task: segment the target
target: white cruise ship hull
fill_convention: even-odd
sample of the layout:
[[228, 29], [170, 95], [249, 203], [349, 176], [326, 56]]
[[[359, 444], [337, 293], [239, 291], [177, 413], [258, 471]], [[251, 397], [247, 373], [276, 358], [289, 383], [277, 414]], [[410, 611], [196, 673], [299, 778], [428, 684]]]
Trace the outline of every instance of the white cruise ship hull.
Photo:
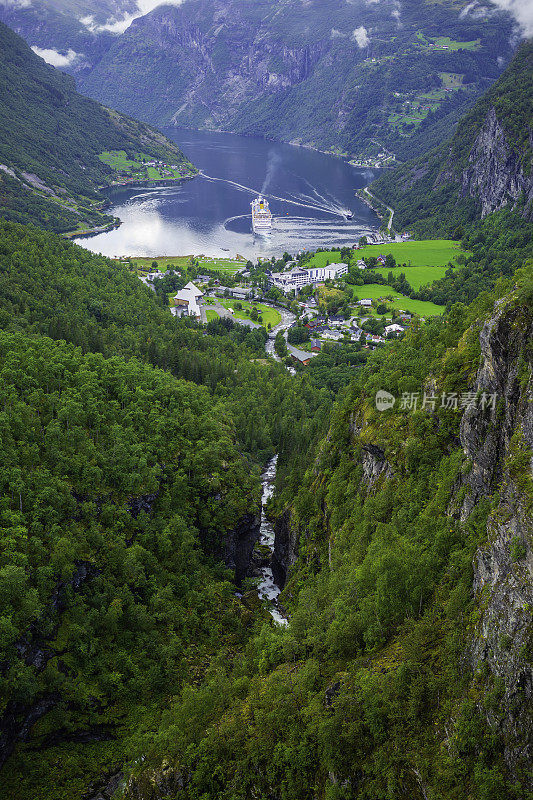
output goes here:
[[267, 201], [262, 197], [260, 196], [251, 203], [252, 211], [252, 226], [254, 233], [261, 234], [266, 234], [271, 232], [272, 222], [272, 216]]

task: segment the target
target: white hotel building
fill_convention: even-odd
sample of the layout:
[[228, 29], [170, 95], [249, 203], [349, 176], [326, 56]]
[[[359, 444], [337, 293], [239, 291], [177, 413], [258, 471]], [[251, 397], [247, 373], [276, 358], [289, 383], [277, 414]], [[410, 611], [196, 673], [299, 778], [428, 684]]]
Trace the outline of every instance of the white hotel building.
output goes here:
[[289, 271], [278, 273], [272, 273], [271, 279], [274, 286], [283, 291], [288, 292], [292, 290], [297, 291], [304, 286], [320, 283], [328, 279], [335, 279], [348, 272], [348, 265], [343, 263], [338, 263], [323, 267], [313, 267], [305, 269], [294, 266]]

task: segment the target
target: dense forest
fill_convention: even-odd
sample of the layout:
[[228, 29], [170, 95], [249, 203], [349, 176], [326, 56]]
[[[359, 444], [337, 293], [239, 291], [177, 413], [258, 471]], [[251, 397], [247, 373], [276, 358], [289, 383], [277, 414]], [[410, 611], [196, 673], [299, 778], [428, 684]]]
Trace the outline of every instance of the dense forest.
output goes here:
[[[531, 757], [533, 750], [533, 548], [533, 240], [527, 205], [521, 196], [484, 215], [476, 198], [458, 200], [454, 182], [431, 188], [443, 227], [465, 245], [461, 264], [416, 295], [446, 305], [444, 316], [410, 324], [402, 338], [363, 353], [360, 343], [326, 350], [294, 374], [265, 354], [266, 331], [219, 319], [204, 324], [171, 316], [164, 291], [152, 292], [122, 263], [91, 253], [51, 231], [65, 222], [22, 205], [16, 219], [35, 218], [36, 226], [0, 219], [0, 795], [12, 800], [533, 800]], [[14, 141], [10, 173], [2, 172], [2, 189], [13, 187], [22, 168], [54, 177], [53, 120], [65, 123], [61, 148], [74, 166], [64, 188], [90, 193], [95, 172], [84, 185], [79, 119], [88, 102], [74, 93], [69, 79], [52, 72], [3, 28], [5, 74], [15, 79], [19, 56], [29, 67], [24, 91], [42, 124], [41, 143], [25, 131], [20, 96], [0, 102], [14, 114], [20, 137], [28, 135], [30, 164]], [[530, 46], [526, 44], [498, 86], [471, 112], [447, 147], [464, 171], [468, 130], [475, 139], [492, 109], [504, 119], [515, 174], [528, 175], [529, 144], [519, 127], [530, 112]], [[260, 600], [249, 561], [266, 557], [258, 542], [261, 468], [277, 452], [276, 489], [266, 508], [276, 532], [272, 565], [282, 591], [278, 602], [289, 624], [276, 624]], [[428, 185], [421, 180], [397, 213], [405, 220], [419, 208], [421, 232], [434, 219]], [[96, 106], [94, 127], [87, 132], [87, 154], [96, 155], [105, 137], [110, 113]], [[410, 289], [399, 268], [392, 266], [391, 288]], [[310, 336], [298, 324], [291, 339]]]
[[[525, 715], [527, 726], [507, 738], [500, 720], [513, 674], [497, 675], [488, 655], [473, 674], [464, 664], [482, 612], [472, 593], [472, 564], [475, 551], [487, 544], [487, 531], [505, 512], [510, 518], [522, 502], [525, 515], [533, 500], [529, 450], [516, 432], [505, 468], [497, 455], [506, 483], [499, 494], [494, 488], [472, 505], [469, 480], [472, 465], [463, 450], [464, 421], [453, 405], [440, 408], [440, 393], [457, 397], [473, 387], [480, 358], [480, 333], [497, 297], [513, 284], [507, 280], [493, 294], [484, 293], [472, 307], [456, 305], [448, 319], [412, 331], [394, 348], [376, 352], [332, 411], [328, 433], [316, 452], [289, 507], [278, 497], [285, 534], [298, 541], [298, 555], [281, 598], [292, 614], [289, 628], [266, 627], [232, 660], [213, 670], [202, 686], [191, 686], [175, 699], [152, 730], [134, 738], [130, 746], [148, 758], [130, 784], [126, 797], [160, 797], [158, 779], [172, 796], [188, 798], [247, 798], [251, 796], [287, 798], [440, 798], [524, 799], [532, 796], [528, 760], [517, 755], [509, 775], [508, 748], [527, 753], [531, 731], [524, 693], [514, 710]], [[519, 276], [517, 290], [500, 305], [498, 314], [517, 328], [509, 347], [511, 360], [519, 363], [517, 407], [525, 409], [532, 378], [531, 350], [526, 347], [532, 329], [533, 273], [531, 266]], [[397, 397], [426, 390], [439, 404], [399, 408], [384, 414], [374, 407], [374, 392], [385, 387]], [[514, 641], [502, 630], [497, 648], [505, 665], [510, 650], [526, 677], [531, 667], [531, 640]], [[499, 397], [497, 413], [481, 406], [471, 413], [471, 422], [486, 430], [495, 414], [507, 415], [510, 397]], [[529, 546], [519, 533], [511, 543], [512, 569], [519, 575]]]
[[[3, 409], [3, 563], [0, 577], [4, 628], [0, 754], [9, 757], [28, 719], [33, 721], [29, 745], [10, 757], [1, 777], [8, 797], [17, 795], [20, 770], [29, 777], [25, 789], [34, 796], [69, 798], [114, 759], [127, 761], [126, 738], [159, 714], [165, 698], [193, 679], [200, 679], [211, 660], [241, 647], [262, 617], [253, 596], [236, 605], [230, 581], [236, 575], [223, 567], [235, 560], [227, 544], [258, 509], [258, 467], [275, 452], [279, 452], [279, 482], [289, 493], [306, 465], [308, 449], [324, 431], [333, 392], [302, 375], [292, 378], [282, 365], [264, 359], [264, 333], [230, 325], [211, 325], [209, 336], [197, 326], [175, 320], [140, 281], [118, 265], [39, 229], [3, 222], [0, 227], [0, 306]], [[53, 761], [64, 746], [71, 754], [69, 768], [56, 772]]]
[[[174, 320], [150, 291], [124, 269], [44, 231], [5, 222], [0, 230], [0, 301], [3, 414], [3, 562], [0, 574], [3, 610], [2, 779], [6, 797], [26, 796], [71, 800], [117, 765], [132, 762], [131, 797], [154, 798], [151, 774], [185, 798], [246, 798], [252, 793], [300, 800], [323, 791], [331, 798], [421, 797], [429, 784], [436, 798], [456, 798], [467, 784], [471, 797], [525, 799], [528, 781], [520, 764], [510, 775], [502, 740], [486, 721], [504, 695], [504, 687], [485, 673], [476, 685], [459, 664], [478, 617], [471, 591], [473, 553], [486, 541], [488, 516], [497, 509], [498, 495], [489, 495], [464, 519], [449, 510], [464, 503], [469, 466], [459, 442], [461, 415], [448, 408], [399, 410], [384, 417], [373, 408], [373, 392], [382, 387], [399, 397], [431, 384], [432, 394], [469, 392], [480, 360], [479, 333], [497, 298], [519, 284], [505, 306], [519, 335], [527, 338], [533, 305], [532, 268], [501, 280], [491, 293], [482, 293], [472, 307], [454, 304], [447, 318], [414, 329], [399, 343], [371, 354], [345, 390], [304, 373], [291, 377], [281, 365], [262, 358], [264, 338], [234, 325], [211, 324], [207, 337], [199, 327]], [[226, 539], [258, 505], [258, 466], [275, 451], [280, 451], [278, 491], [271, 508], [281, 535], [298, 541], [296, 564], [279, 561], [287, 582], [281, 599], [292, 620], [288, 629], [275, 628], [262, 614], [248, 584], [239, 600], [224, 563]], [[527, 451], [517, 438], [507, 466], [528, 497]], [[521, 394], [530, 381], [530, 352], [516, 344]], [[514, 551], [519, 565], [527, 547], [518, 536]], [[466, 699], [475, 685], [479, 703]]]

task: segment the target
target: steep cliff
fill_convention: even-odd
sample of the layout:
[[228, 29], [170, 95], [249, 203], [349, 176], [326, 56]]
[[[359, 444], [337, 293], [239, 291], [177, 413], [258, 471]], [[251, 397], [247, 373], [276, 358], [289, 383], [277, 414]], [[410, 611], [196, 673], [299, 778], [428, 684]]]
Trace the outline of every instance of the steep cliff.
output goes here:
[[453, 230], [457, 225], [485, 216], [491, 212], [507, 207], [517, 210], [525, 219], [533, 220], [533, 40], [522, 45], [505, 73], [461, 121], [453, 137], [426, 157], [409, 162], [374, 183], [375, 193], [395, 207], [398, 227], [416, 226], [420, 231]]
[[[527, 163], [526, 154], [518, 152], [512, 145], [503, 125], [497, 117], [496, 111], [493, 106], [487, 114], [480, 132], [477, 136], [468, 157], [468, 166], [461, 172], [461, 190], [463, 195], [467, 194], [477, 200], [481, 205], [481, 215], [484, 216], [509, 204], [514, 208], [519, 200], [523, 199], [523, 214], [529, 220], [533, 219], [533, 177], [531, 173], [531, 162]], [[527, 147], [530, 151], [533, 143], [533, 129], [529, 126], [529, 139]]]
[[[302, 3], [298, 0], [262, 0], [252, 3], [242, 0], [188, 0], [176, 6], [162, 6], [134, 22], [90, 69], [78, 72], [83, 92], [152, 123], [222, 130], [259, 135], [355, 153], [403, 143], [416, 127], [408, 109], [424, 104], [423, 117], [429, 109], [423, 97], [430, 93], [432, 113], [446, 114], [458, 105], [469, 105], [498, 75], [502, 64], [512, 55], [508, 40], [509, 20], [505, 15], [480, 11], [476, 17], [461, 11], [461, 5], [449, 0], [436, 4], [408, 0], [400, 5], [394, 0], [371, 3], [363, 0]], [[454, 89], [446, 85], [446, 74], [458, 75]], [[454, 45], [435, 45], [436, 37], [448, 37]]]
[[488, 715], [489, 723], [503, 734], [506, 760], [513, 773], [526, 770], [533, 757], [533, 600], [533, 409], [533, 322], [531, 310], [503, 303], [485, 324], [480, 334], [482, 361], [473, 388], [477, 393], [498, 396], [498, 402], [493, 419], [487, 420], [475, 407], [466, 412], [461, 423], [461, 443], [473, 466], [465, 481], [467, 491], [460, 514], [465, 517], [485, 498], [492, 498], [494, 508], [488, 520], [487, 541], [475, 553], [473, 586], [480, 613], [470, 647], [471, 666], [478, 675], [489, 675], [500, 684], [500, 705]]

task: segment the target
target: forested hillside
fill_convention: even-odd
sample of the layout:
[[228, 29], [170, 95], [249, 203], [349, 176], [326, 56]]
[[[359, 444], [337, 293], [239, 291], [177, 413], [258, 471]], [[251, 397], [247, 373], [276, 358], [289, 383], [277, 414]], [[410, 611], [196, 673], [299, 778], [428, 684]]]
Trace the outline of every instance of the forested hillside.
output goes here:
[[[294, 798], [448, 800], [526, 800], [533, 796], [530, 767], [533, 732], [530, 701], [532, 694], [532, 505], [533, 501], [531, 416], [533, 308], [533, 272], [531, 264], [512, 281], [503, 281], [495, 294], [484, 293], [471, 308], [456, 304], [448, 318], [411, 331], [398, 346], [375, 353], [332, 411], [328, 434], [317, 448], [293, 498], [279, 497], [275, 552], [288, 579], [281, 597], [291, 617], [289, 628], [264, 628], [231, 663], [221, 664], [201, 686], [190, 685], [172, 703], [155, 728], [132, 739], [130, 746], [143, 763], [134, 768], [126, 798]], [[378, 411], [373, 398], [382, 389], [397, 399], [392, 410]]]
[[522, 44], [509, 67], [494, 85], [461, 120], [453, 137], [426, 155], [380, 177], [373, 185], [376, 194], [395, 208], [395, 224], [400, 228], [413, 228], [422, 234], [437, 235], [442, 231], [452, 232], [470, 222], [504, 207], [515, 208], [525, 220], [533, 220], [533, 200], [531, 131], [533, 124], [533, 40]]
[[[385, 175], [375, 190], [395, 206], [399, 222], [418, 231], [446, 230], [465, 247], [442, 277], [417, 293], [447, 306], [442, 317], [410, 324], [403, 337], [378, 349], [318, 356], [313, 367], [293, 373], [265, 354], [266, 332], [219, 319], [205, 325], [171, 316], [164, 291], [152, 292], [123, 263], [92, 254], [44, 227], [63, 230], [79, 218], [81, 201], [96, 202], [95, 186], [110, 174], [97, 155], [111, 146], [179, 157], [161, 135], [79, 96], [69, 78], [50, 69], [7, 28], [0, 28], [0, 193], [5, 217], [0, 220], [0, 789], [1, 800], [500, 800], [533, 800], [533, 224], [530, 205], [531, 43], [525, 43], [507, 72], [461, 123], [446, 147], [400, 172], [397, 188]], [[196, 3], [206, 16], [190, 28], [183, 21], [184, 8], [163, 7], [132, 27], [128, 45], [152, 56], [158, 42], [157, 74], [138, 72], [143, 103], [149, 81], [172, 88], [175, 24], [181, 20], [180, 80], [190, 88], [187, 123], [222, 124], [218, 113], [237, 84], [244, 91], [241, 121], [248, 131], [276, 119], [277, 135], [309, 120], [309, 108], [320, 108], [322, 131], [349, 115], [343, 135], [359, 128], [372, 138], [380, 115], [359, 118], [348, 92], [345, 105], [326, 106], [349, 70], [354, 90], [365, 69], [376, 70], [367, 86], [377, 93], [382, 76], [391, 77], [373, 107], [393, 96], [401, 73], [414, 91], [434, 85], [430, 65], [451, 65], [430, 47], [439, 34], [470, 35], [472, 46], [447, 53], [479, 87], [500, 69], [485, 53], [508, 53], [507, 16], [473, 16], [463, 3], [424, 4], [428, 27], [419, 29], [416, 2], [369, 4], [365, 11], [376, 24], [352, 65], [326, 36], [339, 18], [351, 31], [355, 4]], [[273, 564], [288, 625], [276, 624], [259, 599], [253, 568], [269, 559], [260, 541], [260, 468], [277, 452], [276, 491], [266, 507], [275, 527]], [[204, 92], [221, 90], [217, 67], [239, 58], [249, 16], [270, 25], [254, 43], [262, 94], [239, 81], [224, 84], [219, 107], [203, 103]], [[420, 42], [410, 70], [379, 34], [384, 7], [407, 54]], [[113, 59], [124, 93], [132, 61]], [[132, 8], [102, 0], [100, 13]], [[425, 134], [438, 136], [433, 118]], [[69, 3], [52, 0], [58, 14]]]
[[97, 157], [105, 150], [141, 151], [183, 167], [183, 175], [193, 175], [194, 169], [177, 147], [156, 130], [107, 109], [77, 93], [73, 79], [53, 68], [32, 52], [26, 43], [0, 22], [0, 211], [5, 218], [20, 222], [33, 221], [42, 226], [61, 231], [107, 221], [101, 215], [102, 201], [95, 191], [97, 186], [111, 182], [114, 172]]
[[309, 448], [324, 429], [333, 394], [314, 387], [304, 375], [292, 378], [280, 364], [264, 361], [264, 332], [230, 326], [214, 326], [210, 336], [173, 318], [140, 281], [114, 262], [92, 254], [48, 232], [3, 221], [0, 225], [0, 360], [3, 400], [2, 526], [4, 539], [0, 583], [4, 637], [0, 739], [3, 797], [20, 798], [20, 774], [26, 796], [73, 800], [111, 767], [129, 760], [128, 738], [136, 731], [151, 726], [170, 696], [190, 681], [201, 681], [218, 659], [229, 660], [263, 618], [253, 594], [236, 602], [229, 579], [242, 578], [257, 535], [258, 467], [266, 458], [279, 451], [279, 483], [288, 489], [304, 471]]

